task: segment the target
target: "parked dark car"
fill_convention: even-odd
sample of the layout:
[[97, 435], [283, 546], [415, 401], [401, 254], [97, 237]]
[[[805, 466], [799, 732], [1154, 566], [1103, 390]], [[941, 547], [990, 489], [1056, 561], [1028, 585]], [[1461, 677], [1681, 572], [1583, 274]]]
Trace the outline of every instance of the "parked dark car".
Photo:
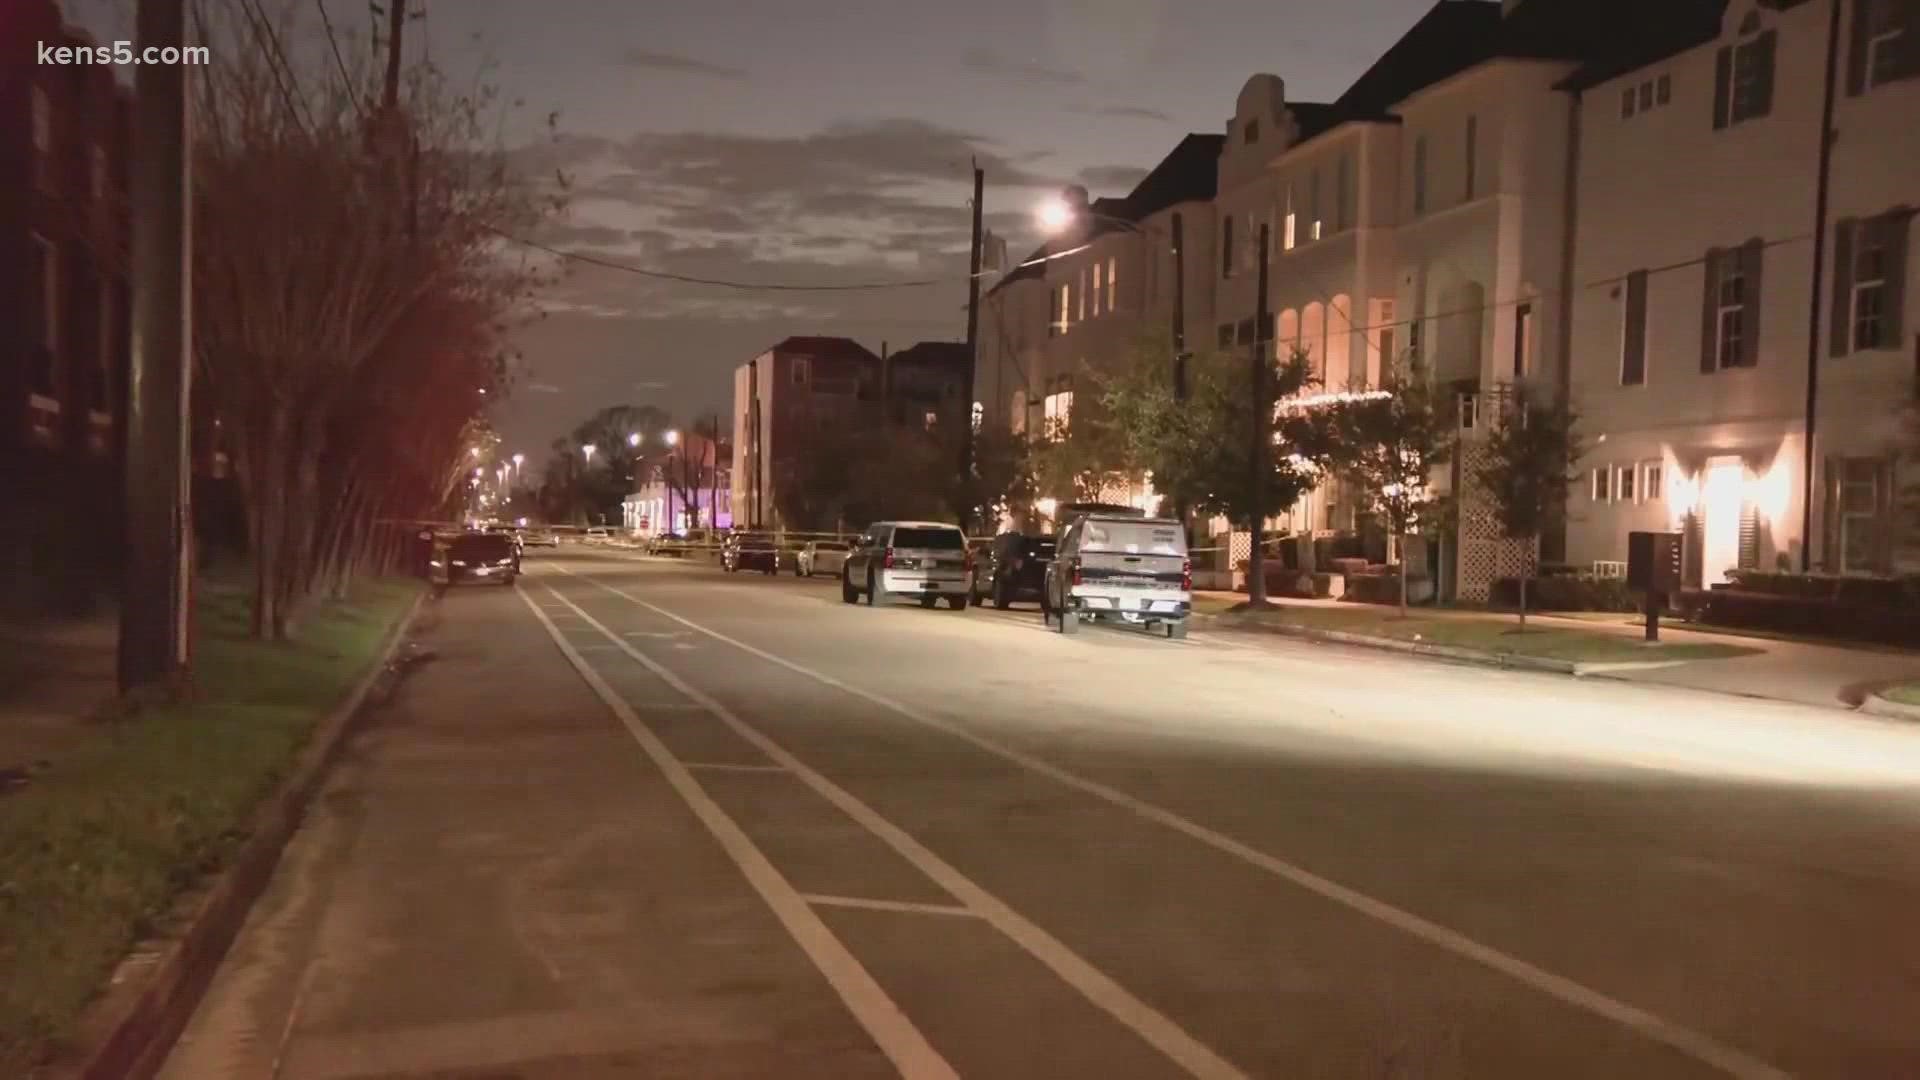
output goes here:
[[1054, 537], [1016, 533], [1003, 533], [994, 539], [989, 550], [978, 560], [974, 585], [975, 596], [982, 602], [990, 600], [995, 608], [1004, 610], [1019, 601], [1037, 601], [1041, 598], [1047, 565], [1054, 559], [1056, 542]]
[[722, 567], [726, 572], [737, 573], [746, 570], [758, 570], [770, 575], [778, 573], [780, 560], [778, 549], [771, 537], [759, 534], [734, 533], [729, 536], [722, 553]]
[[446, 539], [437, 546], [430, 576], [433, 581], [443, 584], [496, 581], [510, 586], [517, 577], [521, 568], [520, 552], [512, 537], [493, 533], [468, 533]]

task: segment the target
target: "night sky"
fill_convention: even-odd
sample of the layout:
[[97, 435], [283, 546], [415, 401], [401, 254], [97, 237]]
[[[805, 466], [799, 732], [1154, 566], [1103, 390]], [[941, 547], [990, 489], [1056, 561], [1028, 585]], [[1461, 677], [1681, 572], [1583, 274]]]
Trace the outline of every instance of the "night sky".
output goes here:
[[[940, 279], [934, 286], [866, 293], [752, 292], [667, 283], [578, 264], [544, 298], [545, 316], [518, 335], [525, 365], [496, 419], [509, 447], [542, 455], [549, 441], [604, 404], [657, 404], [681, 418], [727, 408], [732, 368], [787, 334], [845, 334], [877, 348], [963, 337], [970, 156], [987, 170], [987, 220], [1019, 256], [1037, 241], [1029, 211], [1044, 191], [1078, 181], [1097, 195], [1121, 195], [1187, 131], [1220, 132], [1246, 77], [1262, 70], [1284, 77], [1291, 99], [1331, 99], [1434, 0], [974, 0], [968, 3], [831, 0], [415, 0], [427, 13], [410, 42], [452, 72], [472, 74], [486, 60], [505, 101], [522, 100], [503, 130], [521, 164], [543, 176], [563, 169], [575, 183], [568, 217], [536, 239], [632, 264], [698, 276], [804, 284]], [[70, 0], [69, 12], [98, 31], [124, 17], [129, 0]], [[363, 4], [326, 0], [337, 21], [368, 19]]]

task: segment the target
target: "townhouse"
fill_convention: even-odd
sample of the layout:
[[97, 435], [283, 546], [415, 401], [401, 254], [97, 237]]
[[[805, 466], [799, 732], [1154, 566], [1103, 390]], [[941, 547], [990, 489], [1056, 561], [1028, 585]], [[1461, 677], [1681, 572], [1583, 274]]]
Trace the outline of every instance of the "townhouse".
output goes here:
[[[1592, 445], [1570, 517], [1569, 558], [1580, 565], [1623, 561], [1629, 530], [1683, 530], [1690, 585], [1716, 585], [1733, 568], [1881, 575], [1920, 568], [1914, 533], [1902, 513], [1900, 406], [1912, 400], [1920, 366], [1910, 237], [1919, 194], [1920, 4], [1910, 0], [1733, 0], [1697, 26], [1675, 25], [1630, 61], [1583, 70], [1565, 84], [1580, 118], [1577, 215], [1572, 252], [1572, 384]], [[1832, 160], [1821, 175], [1821, 129], [1830, 92]]]

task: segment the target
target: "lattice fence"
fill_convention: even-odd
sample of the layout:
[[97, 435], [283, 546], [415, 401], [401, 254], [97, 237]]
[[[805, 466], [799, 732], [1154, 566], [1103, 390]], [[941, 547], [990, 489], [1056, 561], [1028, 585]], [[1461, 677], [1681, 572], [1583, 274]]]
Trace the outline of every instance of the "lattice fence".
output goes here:
[[1530, 573], [1538, 566], [1538, 541], [1514, 541], [1503, 537], [1485, 496], [1468, 478], [1475, 474], [1485, 455], [1484, 443], [1470, 437], [1459, 442], [1461, 488], [1458, 543], [1459, 557], [1455, 591], [1459, 599], [1474, 602], [1488, 601], [1492, 582], [1497, 579]]

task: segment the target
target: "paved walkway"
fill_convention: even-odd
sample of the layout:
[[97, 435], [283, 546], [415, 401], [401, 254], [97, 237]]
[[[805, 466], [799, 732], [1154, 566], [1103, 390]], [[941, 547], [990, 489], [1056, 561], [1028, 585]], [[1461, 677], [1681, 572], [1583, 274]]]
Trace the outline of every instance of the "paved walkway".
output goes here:
[[110, 612], [93, 618], [63, 622], [0, 624], [0, 775], [16, 769], [32, 770], [85, 739], [89, 720], [116, 695], [117, 614]]
[[[1668, 619], [1661, 624], [1663, 642], [1736, 644], [1759, 651], [1750, 655], [1724, 659], [1688, 661], [1668, 666], [1609, 673], [1604, 677], [1816, 705], [1850, 708], [1858, 706], [1869, 688], [1920, 678], [1920, 652], [1881, 647], [1833, 645], [1741, 635], [1721, 630], [1690, 630]], [[1635, 637], [1644, 633], [1639, 616], [1529, 614], [1529, 622]], [[1419, 617], [1512, 621], [1513, 614], [1419, 608]], [[1341, 601], [1285, 598], [1272, 601], [1283, 606], [1353, 609], [1356, 605]], [[1217, 592], [1196, 594], [1231, 603], [1244, 601], [1244, 594]]]

